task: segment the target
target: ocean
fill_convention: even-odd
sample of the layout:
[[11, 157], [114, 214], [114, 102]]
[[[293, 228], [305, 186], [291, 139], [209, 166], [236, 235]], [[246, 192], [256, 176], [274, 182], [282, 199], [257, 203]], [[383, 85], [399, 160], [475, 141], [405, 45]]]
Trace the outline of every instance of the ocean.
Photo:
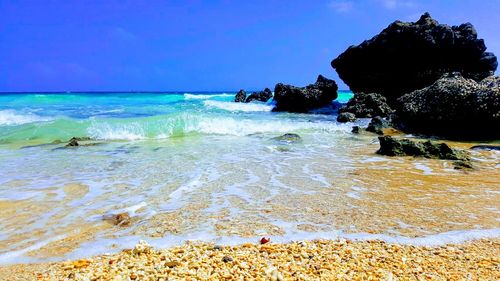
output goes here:
[[[364, 119], [346, 125], [336, 122], [336, 109], [352, 97], [352, 92], [340, 92], [339, 97], [330, 107], [308, 114], [272, 113], [272, 103], [233, 103], [234, 93], [206, 93], [32, 93], [0, 94], [0, 248], [0, 264], [58, 260], [83, 257], [115, 251], [131, 246], [143, 239], [158, 247], [175, 245], [187, 240], [199, 240], [227, 244], [236, 244], [266, 236], [276, 241], [322, 238], [378, 239], [414, 244], [433, 245], [475, 238], [500, 236], [500, 195], [497, 184], [500, 155], [497, 151], [471, 151], [480, 168], [478, 176], [470, 177], [465, 172], [455, 170], [449, 161], [431, 159], [391, 158], [375, 155], [378, 148], [377, 136], [369, 133], [351, 134], [352, 125], [366, 126], [369, 120]], [[71, 137], [90, 137], [78, 147], [64, 147]], [[114, 225], [113, 218], [122, 212], [131, 216], [126, 225]], [[289, 141], [276, 138], [286, 133], [298, 134], [301, 140]], [[451, 143], [456, 147], [468, 148], [468, 143]]]

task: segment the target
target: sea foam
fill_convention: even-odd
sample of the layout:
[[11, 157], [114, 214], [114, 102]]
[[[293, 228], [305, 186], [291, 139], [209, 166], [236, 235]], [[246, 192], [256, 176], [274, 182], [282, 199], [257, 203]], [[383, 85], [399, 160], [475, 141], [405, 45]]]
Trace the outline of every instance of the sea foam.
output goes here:
[[46, 121], [50, 121], [52, 119], [44, 117], [43, 117], [33, 114], [22, 114], [17, 112], [13, 110], [0, 110], [0, 125], [6, 126], [19, 125], [30, 123]]

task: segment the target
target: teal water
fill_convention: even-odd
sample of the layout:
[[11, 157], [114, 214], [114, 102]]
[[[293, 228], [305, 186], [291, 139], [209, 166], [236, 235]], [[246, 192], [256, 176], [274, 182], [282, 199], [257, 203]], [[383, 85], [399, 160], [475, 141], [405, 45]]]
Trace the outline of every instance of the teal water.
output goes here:
[[[0, 94], [0, 264], [48, 261], [87, 257], [131, 247], [143, 238], [156, 247], [166, 247], [190, 240], [200, 240], [223, 244], [258, 241], [261, 235], [271, 236], [274, 242], [321, 238], [383, 239], [387, 241], [432, 245], [483, 237], [500, 237], [500, 222], [497, 218], [500, 187], [491, 184], [496, 180], [500, 153], [473, 151], [481, 175], [469, 176], [453, 169], [451, 164], [434, 159], [390, 158], [375, 155], [378, 148], [377, 136], [369, 133], [351, 134], [352, 125], [366, 126], [369, 120], [364, 119], [348, 124], [336, 123], [336, 108], [351, 97], [351, 92], [341, 92], [338, 100], [327, 107], [310, 114], [274, 113], [272, 103], [233, 103], [234, 93], [102, 93]], [[127, 213], [131, 219], [130, 226], [117, 226], [108, 220], [118, 213]], [[91, 137], [92, 141], [82, 142], [93, 145], [66, 148], [65, 143], [72, 137]], [[294, 143], [275, 139], [286, 132], [300, 135], [300, 140]], [[452, 189], [455, 195], [442, 197]]]
[[[176, 137], [188, 134], [229, 134], [240, 135], [265, 132], [273, 129], [269, 126], [258, 126], [262, 122], [270, 121], [291, 122], [301, 118], [293, 115], [272, 113], [272, 103], [261, 103], [239, 104], [232, 102], [235, 93], [76, 93], [46, 93], [42, 94], [0, 94], [0, 143], [13, 143], [21, 141], [29, 141], [35, 143], [41, 143], [59, 140], [64, 141], [74, 136], [87, 136], [100, 140], [131, 140]], [[337, 103], [346, 102], [351, 96], [351, 92], [340, 92]], [[325, 115], [310, 115], [304, 119], [314, 119], [325, 120]], [[245, 123], [256, 123], [253, 128]]]

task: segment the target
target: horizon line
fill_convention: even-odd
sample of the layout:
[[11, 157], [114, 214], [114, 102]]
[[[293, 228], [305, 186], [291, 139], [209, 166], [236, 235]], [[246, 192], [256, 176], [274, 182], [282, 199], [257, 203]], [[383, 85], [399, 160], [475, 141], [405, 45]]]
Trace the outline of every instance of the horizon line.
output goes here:
[[[210, 90], [188, 91], [177, 90], [167, 91], [139, 91], [135, 90], [125, 91], [118, 91], [112, 90], [114, 91], [0, 91], [0, 94], [72, 94], [72, 93], [76, 94], [93, 93], [135, 93], [139, 94], [144, 93], [180, 93], [184, 94], [195, 93], [236, 93], [240, 90]], [[343, 90], [337, 90], [340, 92], [351, 92], [351, 90], [341, 89]], [[250, 92], [255, 92], [259, 90], [244, 90]]]

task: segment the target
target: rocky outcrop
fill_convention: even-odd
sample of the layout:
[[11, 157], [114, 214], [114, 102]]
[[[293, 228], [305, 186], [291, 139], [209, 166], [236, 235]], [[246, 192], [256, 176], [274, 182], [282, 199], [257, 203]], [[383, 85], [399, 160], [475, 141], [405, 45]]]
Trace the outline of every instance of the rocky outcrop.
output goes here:
[[357, 120], [355, 115], [353, 113], [347, 112], [342, 112], [341, 114], [340, 112], [337, 118], [337, 122], [341, 123], [354, 122]]
[[477, 37], [477, 33], [472, 24], [466, 23], [459, 26], [450, 26], [438, 23], [426, 12], [417, 22], [411, 23], [397, 21], [391, 24], [379, 34], [357, 46], [351, 46], [331, 63], [338, 73], [340, 77], [350, 88], [354, 92], [378, 93], [388, 98], [390, 104], [404, 94], [429, 86], [446, 73], [453, 72], [461, 72], [464, 77], [479, 81], [493, 74], [498, 65], [496, 55], [486, 52], [485, 42]]
[[373, 117], [366, 129], [366, 131], [375, 133], [381, 135], [385, 134], [384, 133], [384, 129], [386, 129], [390, 127], [390, 122], [379, 116]]
[[271, 90], [269, 88], [265, 88], [264, 91], [254, 92], [247, 97], [245, 101], [247, 103], [254, 101], [266, 102], [273, 97]]
[[240, 90], [235, 96], [235, 97], [234, 101], [237, 102], [245, 102], [246, 98], [246, 92], [244, 90]]
[[338, 87], [335, 81], [326, 78], [321, 75], [319, 75], [316, 82], [305, 87], [297, 87], [280, 83], [275, 86], [274, 95], [274, 100], [277, 102], [273, 111], [286, 111], [291, 112], [304, 113], [317, 108], [323, 107], [328, 105], [337, 98], [337, 93]]
[[380, 147], [376, 154], [379, 154], [389, 156], [410, 156], [430, 158], [450, 160], [455, 160], [456, 168], [460, 169], [463, 168], [468, 168], [472, 167], [470, 156], [466, 151], [454, 149], [443, 143], [433, 143], [430, 141], [418, 142], [407, 139], [398, 139], [388, 136], [379, 137]]
[[387, 103], [386, 98], [379, 94], [375, 93], [355, 93], [353, 97], [348, 102], [345, 107], [344, 106], [339, 112], [346, 112], [354, 114], [358, 118], [370, 118], [376, 116], [380, 116], [385, 117], [392, 113], [393, 111]]
[[490, 77], [479, 83], [471, 79], [464, 78], [458, 72], [444, 76], [429, 87], [407, 94], [398, 99], [398, 122], [403, 124], [403, 129], [409, 132], [436, 135], [456, 138], [495, 139], [500, 139], [500, 90], [498, 77]]

